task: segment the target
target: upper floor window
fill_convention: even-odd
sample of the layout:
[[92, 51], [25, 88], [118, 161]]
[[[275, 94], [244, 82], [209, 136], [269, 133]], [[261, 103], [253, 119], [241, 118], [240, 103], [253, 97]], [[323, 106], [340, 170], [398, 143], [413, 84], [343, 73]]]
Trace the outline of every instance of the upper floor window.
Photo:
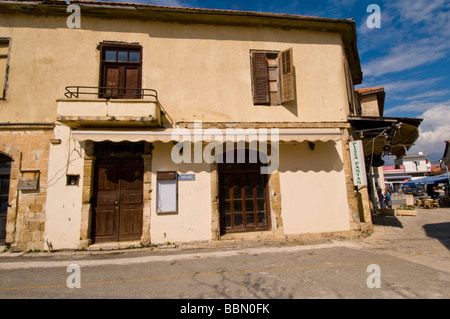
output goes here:
[[254, 104], [259, 105], [279, 105], [285, 102], [291, 101], [295, 99], [294, 72], [292, 48], [281, 52], [275, 51], [267, 51], [251, 50], [252, 86]]
[[140, 45], [105, 43], [100, 45], [101, 53], [100, 97], [109, 98], [119, 98], [130, 99], [142, 97], [141, 89], [142, 81], [142, 48]]
[[8, 63], [9, 59], [9, 53], [10, 39], [0, 38], [0, 99], [6, 99], [6, 94], [8, 75], [8, 71], [9, 67]]

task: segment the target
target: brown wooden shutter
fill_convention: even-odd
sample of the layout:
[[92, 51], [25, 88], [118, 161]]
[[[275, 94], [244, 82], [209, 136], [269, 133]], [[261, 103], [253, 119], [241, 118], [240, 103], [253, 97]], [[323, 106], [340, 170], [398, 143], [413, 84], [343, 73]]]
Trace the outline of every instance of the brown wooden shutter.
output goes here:
[[[117, 67], [113, 67], [105, 66], [104, 69], [105, 78], [104, 81], [104, 87], [111, 88], [118, 88], [119, 86], [119, 68]], [[119, 93], [117, 89], [106, 89], [105, 92], [110, 97], [116, 97], [118, 93]]]
[[[125, 71], [125, 83], [124, 87], [127, 89], [140, 88], [139, 81], [139, 69], [137, 68], [126, 68]], [[126, 90], [124, 95], [128, 98], [135, 98], [139, 97], [139, 90]]]
[[268, 68], [267, 62], [266, 53], [262, 52], [252, 52], [251, 59], [252, 57], [252, 65], [253, 87], [253, 92], [254, 104], [266, 104], [270, 103], [269, 94]]
[[281, 88], [282, 102], [286, 102], [293, 101], [295, 98], [294, 74], [293, 59], [292, 48], [280, 52], [281, 60], [280, 58], [281, 70]]

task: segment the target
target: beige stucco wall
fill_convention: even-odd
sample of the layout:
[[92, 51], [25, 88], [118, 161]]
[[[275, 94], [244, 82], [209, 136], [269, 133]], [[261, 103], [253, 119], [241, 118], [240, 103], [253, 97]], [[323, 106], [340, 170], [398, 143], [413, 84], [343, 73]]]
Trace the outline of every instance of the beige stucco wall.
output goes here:
[[350, 229], [349, 218], [349, 211], [345, 180], [341, 142], [316, 142], [313, 152], [309, 147], [307, 142], [299, 143], [280, 144], [280, 176], [283, 222], [285, 234], [295, 234], [328, 232], [345, 231]]
[[[317, 142], [314, 151], [310, 150], [307, 142], [301, 143], [280, 143], [279, 148], [280, 165], [278, 170], [281, 204], [281, 218], [278, 222], [273, 201], [271, 205], [272, 228], [265, 236], [275, 232], [282, 221], [284, 235], [293, 235], [336, 232], [350, 230], [349, 216], [341, 142]], [[169, 242], [207, 241], [212, 239], [212, 193], [211, 172], [213, 165], [205, 163], [187, 163], [175, 164], [171, 158], [172, 143], [155, 142], [152, 153], [151, 176], [150, 241], [154, 244], [163, 244]], [[61, 138], [62, 144], [50, 146], [49, 181], [47, 191], [45, 239], [51, 242], [54, 249], [77, 248], [80, 240], [83, 168], [84, 151], [80, 144], [71, 138], [69, 129], [64, 126], [57, 126], [54, 131], [55, 138]], [[175, 171], [180, 174], [195, 174], [195, 181], [178, 181], [178, 212], [174, 214], [156, 213], [157, 195], [156, 173], [161, 171]], [[80, 186], [66, 186], [66, 174], [80, 174]], [[270, 191], [274, 191], [272, 184]]]
[[367, 95], [362, 97], [361, 100], [361, 108], [362, 116], [371, 116], [376, 117], [380, 116], [379, 111], [379, 107], [376, 93], [372, 95]]
[[[152, 185], [150, 234], [152, 243], [181, 242], [185, 242], [211, 239], [211, 178], [210, 174], [211, 168], [211, 164], [201, 163], [188, 163], [174, 164], [171, 158], [172, 143], [165, 143], [155, 142], [152, 154]], [[156, 184], [156, 173], [159, 171], [175, 171], [181, 174], [195, 174], [195, 181], [178, 181], [178, 213], [172, 214], [156, 213]]]
[[[2, 122], [53, 122], [56, 118], [56, 99], [63, 98], [65, 86], [74, 85], [99, 86], [99, 52], [96, 47], [101, 41], [137, 42], [143, 46], [143, 88], [157, 89], [160, 103], [175, 122], [197, 120], [212, 121], [308, 122], [323, 121], [345, 121], [348, 103], [346, 94], [342, 42], [337, 33], [278, 29], [266, 27], [244, 27], [170, 23], [99, 19], [81, 16], [81, 29], [67, 29], [65, 17], [36, 17], [29, 15], [4, 16], [0, 14], [0, 37], [11, 37], [10, 65], [8, 101], [0, 101]], [[297, 99], [282, 106], [253, 106], [251, 90], [250, 50], [284, 50], [293, 47]]]
[[[77, 248], [80, 236], [81, 210], [82, 201], [83, 161], [84, 151], [78, 141], [74, 140], [71, 136], [69, 128], [63, 125], [55, 125], [54, 134], [55, 139], [61, 139], [61, 144], [50, 144], [49, 159], [49, 168], [48, 173], [49, 181], [47, 187], [47, 196], [45, 220], [46, 226], [44, 235], [45, 239], [52, 243], [53, 249], [73, 248]], [[80, 175], [79, 186], [66, 186], [66, 174]]]

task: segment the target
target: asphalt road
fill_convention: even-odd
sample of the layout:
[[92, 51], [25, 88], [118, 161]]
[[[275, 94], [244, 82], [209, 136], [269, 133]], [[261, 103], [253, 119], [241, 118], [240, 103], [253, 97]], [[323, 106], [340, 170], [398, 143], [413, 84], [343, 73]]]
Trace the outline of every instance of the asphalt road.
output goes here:
[[[19, 256], [9, 253], [0, 254], [0, 299], [160, 299], [179, 299], [183, 302], [194, 301], [213, 299], [223, 300], [220, 311], [216, 308], [215, 313], [225, 311], [224, 302], [243, 299], [270, 301], [280, 299], [444, 299], [450, 298], [450, 208], [420, 210], [417, 216], [378, 216], [374, 219], [375, 231], [373, 235], [363, 239], [303, 245], [295, 242], [269, 242], [265, 241], [201, 246], [189, 249], [156, 250], [140, 249], [103, 252], [49, 253], [30, 253]], [[176, 312], [189, 311], [179, 303], [170, 310]], [[207, 310], [207, 308], [192, 308], [193, 311]], [[79, 284], [79, 288], [68, 288]]]

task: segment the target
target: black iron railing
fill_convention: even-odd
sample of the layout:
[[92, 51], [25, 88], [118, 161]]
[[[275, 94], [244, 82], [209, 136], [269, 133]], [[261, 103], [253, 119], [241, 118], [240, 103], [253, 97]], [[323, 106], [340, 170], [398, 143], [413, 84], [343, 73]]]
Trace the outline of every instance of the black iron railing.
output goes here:
[[68, 98], [77, 98], [88, 95], [95, 96], [99, 98], [108, 99], [144, 99], [147, 97], [151, 97], [158, 101], [157, 91], [153, 89], [131, 88], [118, 88], [104, 87], [82, 86], [68, 86], [64, 88], [67, 91], [63, 94]]

